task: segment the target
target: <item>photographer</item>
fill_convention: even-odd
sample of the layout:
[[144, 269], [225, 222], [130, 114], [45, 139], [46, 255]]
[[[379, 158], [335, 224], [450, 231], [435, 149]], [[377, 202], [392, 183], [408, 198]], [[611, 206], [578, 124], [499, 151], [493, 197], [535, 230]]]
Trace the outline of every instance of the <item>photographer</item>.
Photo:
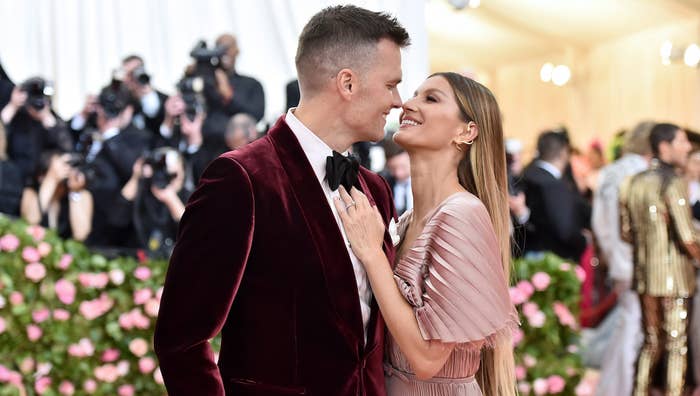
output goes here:
[[0, 213], [12, 216], [20, 216], [20, 202], [22, 195], [23, 183], [20, 170], [13, 162], [7, 159], [6, 148], [6, 137], [4, 125], [0, 122]]
[[167, 139], [170, 146], [175, 148], [181, 153], [185, 160], [186, 177], [185, 184], [189, 187], [193, 187], [198, 183], [199, 177], [211, 160], [227, 150], [211, 140], [205, 140], [202, 131], [203, 122], [206, 116], [201, 90], [197, 82], [192, 81], [190, 77], [185, 77], [178, 85], [179, 93], [168, 98], [165, 105], [166, 113], [163, 124], [160, 129], [161, 136]]
[[[132, 103], [134, 107], [134, 111], [132, 121], [135, 126], [140, 129], [146, 129], [153, 134], [157, 134], [165, 116], [165, 110], [164, 105], [169, 96], [154, 89], [150, 83], [150, 76], [146, 72], [143, 59], [137, 55], [131, 55], [124, 58], [122, 62], [123, 81], [132, 96]], [[153, 147], [158, 141], [154, 135], [151, 142]]]
[[6, 126], [8, 145], [8, 156], [20, 169], [25, 184], [30, 185], [34, 183], [33, 177], [37, 171], [41, 154], [45, 151], [55, 149], [62, 151], [70, 151], [73, 146], [73, 140], [64, 122], [52, 111], [50, 98], [53, 93], [53, 87], [42, 78], [36, 77], [29, 79], [13, 90], [9, 102], [0, 113], [0, 119]]
[[124, 84], [113, 83], [101, 91], [95, 106], [95, 114], [90, 116], [95, 119], [98, 129], [96, 134], [90, 134], [92, 140], [86, 148], [85, 162], [81, 167], [85, 176], [86, 188], [91, 192], [95, 200], [95, 214], [91, 233], [87, 242], [92, 246], [129, 247], [134, 244], [133, 236], [129, 234], [128, 224], [122, 219], [112, 216], [112, 204], [120, 190], [131, 177], [133, 165], [142, 152], [148, 148], [148, 136], [141, 131], [130, 128], [122, 129], [128, 116], [128, 107], [129, 94]]
[[42, 155], [38, 177], [39, 183], [39, 188], [27, 187], [22, 194], [21, 215], [28, 223], [54, 229], [61, 238], [72, 238], [78, 241], [84, 241], [90, 233], [92, 225], [93, 201], [91, 193], [85, 189], [85, 174], [70, 166], [71, 154], [62, 154], [56, 151], [49, 151]]
[[174, 245], [178, 225], [184, 211], [186, 202], [192, 190], [185, 187], [185, 171], [183, 158], [178, 152], [171, 148], [163, 147], [145, 155], [134, 163], [132, 176], [122, 189], [121, 193], [114, 206], [114, 215], [130, 219], [139, 241], [139, 247], [146, 249], [151, 257], [168, 257]]

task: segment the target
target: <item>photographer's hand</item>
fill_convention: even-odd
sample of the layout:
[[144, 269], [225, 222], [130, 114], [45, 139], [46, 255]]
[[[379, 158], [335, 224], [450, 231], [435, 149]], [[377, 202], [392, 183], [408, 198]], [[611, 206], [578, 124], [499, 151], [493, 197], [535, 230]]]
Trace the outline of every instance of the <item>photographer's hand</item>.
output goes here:
[[72, 169], [68, 177], [67, 182], [68, 187], [70, 192], [78, 192], [86, 188], [86, 179], [84, 174], [80, 171], [76, 169]]
[[215, 69], [215, 76], [217, 85], [217, 89], [222, 98], [223, 104], [227, 104], [233, 98], [234, 94], [233, 88], [230, 84], [228, 77], [225, 71], [221, 69]]
[[178, 222], [184, 213], [185, 207], [178, 195], [173, 183], [169, 183], [166, 187], [162, 189], [152, 186], [151, 189], [152, 194], [160, 201], [167, 206], [174, 221]]
[[204, 113], [197, 113], [194, 120], [190, 121], [186, 115], [181, 115], [180, 118], [181, 128], [182, 134], [185, 138], [188, 146], [201, 146], [203, 141], [202, 130], [202, 126], [204, 119]]
[[6, 106], [2, 110], [0, 114], [0, 120], [5, 124], [9, 124], [12, 120], [17, 112], [25, 103], [27, 99], [27, 93], [22, 90], [18, 87], [15, 87], [12, 92], [10, 100]]
[[121, 195], [128, 201], [133, 201], [135, 198], [138, 191], [139, 180], [140, 180], [142, 174], [143, 168], [144, 158], [140, 158], [136, 160], [132, 168], [132, 176], [124, 186], [121, 191]]
[[28, 108], [30, 115], [38, 121], [40, 121], [45, 129], [49, 129], [55, 127], [57, 123], [56, 117], [53, 114], [50, 107], [46, 104], [42, 109], [37, 111], [33, 108]]

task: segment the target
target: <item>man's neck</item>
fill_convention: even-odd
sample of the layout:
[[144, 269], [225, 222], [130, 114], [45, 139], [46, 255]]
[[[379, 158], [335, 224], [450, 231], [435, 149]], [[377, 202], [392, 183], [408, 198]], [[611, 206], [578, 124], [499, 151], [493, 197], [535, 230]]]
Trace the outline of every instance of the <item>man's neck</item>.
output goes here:
[[356, 142], [353, 132], [348, 129], [336, 112], [332, 111], [332, 107], [318, 100], [301, 102], [297, 108], [293, 111], [294, 116], [311, 131], [332, 149], [341, 153], [347, 151], [352, 144]]

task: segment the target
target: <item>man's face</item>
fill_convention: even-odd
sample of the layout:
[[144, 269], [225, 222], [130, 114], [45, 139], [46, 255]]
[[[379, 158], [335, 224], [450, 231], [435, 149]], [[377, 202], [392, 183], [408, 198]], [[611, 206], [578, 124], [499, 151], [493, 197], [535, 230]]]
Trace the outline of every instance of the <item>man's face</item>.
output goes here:
[[670, 154], [672, 164], [676, 166], [681, 167], [685, 166], [687, 161], [689, 152], [691, 151], [692, 147], [689, 141], [688, 142], [686, 131], [679, 129], [676, 133], [674, 139], [670, 143]]
[[137, 68], [143, 66], [142, 62], [137, 59], [133, 59], [122, 64], [122, 69], [124, 73], [124, 82], [129, 90], [133, 91], [138, 88], [138, 82], [134, 80], [133, 75], [133, 71]]
[[217, 42], [217, 46], [221, 46], [226, 47], [226, 51], [221, 60], [222, 61], [222, 65], [225, 70], [233, 70], [235, 66], [236, 59], [239, 53], [239, 49], [237, 44], [237, 40], [233, 37], [229, 36], [225, 36], [220, 38]]
[[399, 108], [402, 103], [397, 87], [402, 78], [400, 47], [390, 40], [382, 38], [377, 44], [372, 63], [365, 72], [358, 75], [358, 83], [352, 88], [356, 90], [349, 105], [347, 122], [351, 129], [357, 133], [357, 141], [378, 141], [384, 137], [384, 129], [386, 122], [386, 118], [392, 108]]

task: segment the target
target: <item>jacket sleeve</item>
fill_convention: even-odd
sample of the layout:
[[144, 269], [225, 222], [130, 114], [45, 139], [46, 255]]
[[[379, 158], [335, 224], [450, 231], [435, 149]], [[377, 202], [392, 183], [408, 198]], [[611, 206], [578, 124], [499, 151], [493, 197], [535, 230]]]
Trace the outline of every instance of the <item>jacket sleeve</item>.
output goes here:
[[155, 351], [159, 358], [165, 385], [170, 395], [224, 395], [223, 383], [209, 341], [219, 333], [225, 323], [243, 275], [251, 248], [254, 225], [254, 201], [251, 182], [242, 166], [230, 157], [219, 157], [205, 170], [198, 187], [191, 197], [181, 221], [176, 245], [170, 261], [155, 332]]

